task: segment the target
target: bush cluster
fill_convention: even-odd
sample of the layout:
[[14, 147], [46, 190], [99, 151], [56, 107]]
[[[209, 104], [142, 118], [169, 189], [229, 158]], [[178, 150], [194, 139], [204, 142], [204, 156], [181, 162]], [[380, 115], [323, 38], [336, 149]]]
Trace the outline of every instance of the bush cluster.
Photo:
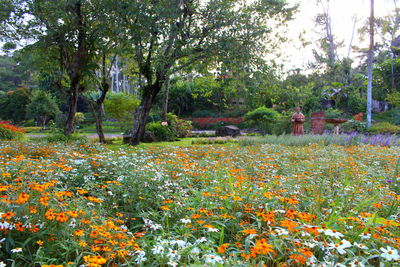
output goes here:
[[398, 126], [388, 122], [379, 122], [372, 125], [369, 131], [373, 133], [384, 133], [399, 134], [400, 132], [400, 126]]
[[146, 125], [146, 131], [152, 131], [159, 141], [174, 141], [178, 138], [186, 137], [190, 135], [192, 127], [190, 121], [180, 119], [175, 115], [169, 112], [167, 115], [166, 121], [151, 122]]

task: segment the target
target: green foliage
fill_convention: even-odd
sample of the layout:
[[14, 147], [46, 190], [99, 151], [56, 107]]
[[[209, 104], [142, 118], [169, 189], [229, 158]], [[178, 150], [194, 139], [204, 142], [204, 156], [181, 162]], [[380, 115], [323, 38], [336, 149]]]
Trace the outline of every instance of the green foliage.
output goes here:
[[384, 112], [378, 113], [373, 113], [372, 119], [377, 122], [389, 122], [398, 125], [400, 124], [400, 109], [393, 109]]
[[195, 118], [199, 118], [214, 117], [216, 116], [215, 113], [209, 110], [196, 110], [196, 111], [192, 113], [192, 117]]
[[133, 113], [136, 108], [139, 104], [139, 100], [133, 95], [126, 94], [122, 93], [109, 93], [106, 98], [104, 102], [105, 112], [106, 112], [106, 116], [114, 119], [118, 121], [120, 125], [121, 130], [129, 129], [133, 119]]
[[387, 96], [386, 100], [393, 106], [397, 108], [400, 108], [400, 91], [399, 91], [392, 93], [387, 95]]
[[332, 108], [328, 108], [330, 109], [327, 109], [324, 113], [325, 118], [329, 119], [336, 118], [343, 118], [344, 114], [343, 111], [336, 109]]
[[[387, 56], [383, 53], [385, 57], [383, 62], [374, 66], [373, 73], [374, 80], [373, 83], [373, 89], [374, 87], [373, 93], [374, 99], [383, 101], [387, 97], [391, 98], [389, 95], [400, 91], [400, 58], [393, 59], [389, 57], [390, 51]], [[393, 68], [394, 81], [392, 81], [392, 66]]]
[[32, 65], [28, 63], [29, 55], [20, 58], [16, 52], [14, 56], [10, 56], [4, 55], [0, 56], [0, 91], [5, 91], [14, 90], [20, 87], [25, 86], [30, 79], [31, 74], [32, 70]]
[[27, 105], [26, 110], [27, 114], [29, 118], [36, 118], [39, 122], [40, 120], [43, 130], [45, 127], [48, 119], [57, 117], [55, 116], [60, 113], [60, 111], [57, 105], [55, 100], [48, 92], [40, 90], [34, 90], [32, 94], [31, 102]]
[[271, 132], [276, 135], [288, 134], [291, 133], [292, 129], [291, 118], [292, 114], [288, 112], [283, 112], [278, 118], [275, 123], [273, 123]]
[[65, 133], [60, 130], [61, 131], [55, 132], [53, 132], [49, 134], [45, 137], [45, 140], [50, 143], [67, 143], [74, 142], [87, 143], [88, 141], [88, 139], [84, 136], [75, 133], [69, 136], [65, 135]]
[[260, 128], [268, 133], [272, 133], [273, 124], [279, 120], [280, 116], [279, 112], [269, 108], [267, 108], [264, 106], [256, 109], [247, 113], [246, 113], [244, 117], [245, 121], [249, 122], [255, 127], [256, 127]]
[[160, 121], [158, 122], [151, 122], [146, 124], [146, 131], [152, 131], [159, 141], [171, 141], [175, 140], [174, 134], [168, 126], [169, 125], [162, 125]]
[[167, 113], [167, 121], [163, 122], [164, 121], [151, 122], [146, 125], [146, 130], [153, 132], [159, 141], [174, 141], [178, 138], [186, 137], [186, 136], [190, 135], [192, 127], [191, 122], [180, 119], [175, 115], [171, 113]]
[[14, 91], [10, 91], [4, 95], [0, 95], [0, 118], [6, 120], [10, 120], [15, 123], [19, 123], [26, 119], [26, 106], [30, 103], [31, 91], [25, 88], [19, 88]]
[[184, 120], [180, 119], [175, 115], [171, 113], [168, 113], [167, 116], [168, 127], [169, 127], [174, 137], [182, 138], [190, 135], [192, 128], [191, 121]]
[[74, 119], [74, 125], [78, 126], [83, 122], [84, 122], [86, 118], [84, 114], [85, 113], [80, 112], [76, 112]]
[[374, 123], [369, 130], [370, 132], [375, 133], [383, 133], [381, 134], [387, 133], [396, 134], [400, 134], [400, 126], [398, 126], [388, 122], [377, 122], [379, 123]]
[[363, 133], [367, 131], [367, 127], [366, 122], [363, 122], [352, 119], [353, 120], [348, 120], [348, 121], [340, 125], [340, 131], [343, 132], [349, 133], [354, 132]]

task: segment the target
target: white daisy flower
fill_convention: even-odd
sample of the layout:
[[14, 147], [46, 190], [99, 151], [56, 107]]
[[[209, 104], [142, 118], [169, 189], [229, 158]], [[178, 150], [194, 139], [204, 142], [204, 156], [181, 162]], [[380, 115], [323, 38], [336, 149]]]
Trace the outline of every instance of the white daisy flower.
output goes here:
[[396, 262], [400, 257], [397, 250], [392, 248], [389, 246], [386, 247], [388, 248], [381, 248], [379, 249], [383, 252], [379, 255], [389, 261], [395, 260]]

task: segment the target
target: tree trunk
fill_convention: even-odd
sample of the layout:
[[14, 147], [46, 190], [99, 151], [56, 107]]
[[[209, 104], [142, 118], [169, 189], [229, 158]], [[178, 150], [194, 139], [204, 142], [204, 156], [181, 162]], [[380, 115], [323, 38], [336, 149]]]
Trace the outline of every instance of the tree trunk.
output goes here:
[[368, 130], [371, 126], [372, 118], [372, 62], [374, 46], [374, 0], [370, 0], [371, 5], [370, 26], [370, 42], [368, 54], [368, 76], [367, 97], [367, 126]]
[[67, 136], [71, 136], [71, 135], [74, 131], [74, 121], [75, 115], [77, 111], [78, 91], [77, 86], [71, 85], [71, 88], [69, 100], [69, 106], [68, 117], [67, 117], [65, 133]]
[[392, 51], [391, 56], [392, 60], [391, 61], [391, 92], [395, 92], [396, 90], [396, 74], [394, 68], [394, 61], [396, 58], [394, 53]]
[[40, 118], [42, 122], [42, 130], [45, 130], [46, 128], [46, 126], [47, 116], [40, 116]]
[[139, 144], [143, 137], [145, 132], [145, 128], [147, 121], [148, 116], [157, 94], [160, 90], [162, 85], [158, 83], [147, 87], [144, 91], [142, 98], [141, 105], [135, 110], [134, 115], [133, 121], [132, 138], [130, 144], [134, 146]]
[[99, 143], [106, 144], [106, 141], [104, 133], [102, 126], [102, 105], [97, 103], [92, 102], [94, 101], [89, 100], [89, 105], [91, 109], [93, 116], [95, 119], [96, 127], [96, 131], [98, 135], [99, 139]]
[[162, 118], [165, 122], [166, 120], [168, 111], [169, 93], [169, 78], [168, 76], [164, 84], [164, 94], [163, 101], [162, 114]]

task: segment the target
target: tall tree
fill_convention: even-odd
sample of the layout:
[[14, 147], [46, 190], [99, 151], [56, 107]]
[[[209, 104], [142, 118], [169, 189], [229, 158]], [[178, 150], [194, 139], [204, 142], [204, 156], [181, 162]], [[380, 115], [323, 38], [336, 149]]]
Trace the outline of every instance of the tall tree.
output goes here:
[[330, 11], [330, 0], [317, 0], [318, 4], [322, 7], [323, 11], [323, 13], [317, 15], [316, 19], [316, 23], [319, 25], [323, 26], [325, 33], [325, 38], [322, 39], [322, 43], [323, 49], [327, 52], [328, 56], [328, 67], [332, 67], [335, 62], [337, 58], [336, 53], [336, 46], [334, 41], [334, 37], [332, 29], [332, 23]]
[[389, 14], [383, 17], [376, 18], [375, 21], [376, 32], [379, 36], [383, 43], [383, 47], [387, 49], [391, 52], [391, 91], [394, 92], [396, 87], [396, 83], [398, 82], [398, 78], [399, 74], [395, 72], [395, 68], [394, 64], [395, 60], [400, 54], [400, 34], [399, 36], [400, 28], [400, 9], [397, 4], [398, 0], [393, 0], [393, 11]]
[[[74, 132], [74, 126], [73, 126], [75, 114], [77, 110], [77, 103], [79, 95], [86, 89], [84, 81], [90, 70], [97, 67], [93, 61], [96, 54], [99, 50], [99, 41], [107, 37], [108, 22], [111, 20], [108, 13], [104, 10], [107, 2], [99, 0], [67, 0], [63, 1], [43, 0], [12, 0], [14, 8], [8, 17], [8, 24], [15, 27], [14, 36], [32, 39], [33, 45], [44, 60], [57, 62], [57, 67], [59, 74], [56, 85], [61, 90], [65, 93], [68, 98], [68, 113], [66, 123], [65, 132], [68, 136]], [[63, 83], [68, 83], [67, 90], [64, 90]]]
[[193, 64], [199, 64], [207, 59], [211, 59], [219, 64], [226, 62], [230, 59], [240, 57], [247, 65], [256, 64], [255, 59], [265, 53], [266, 43], [272, 38], [267, 37], [272, 27], [278, 23], [283, 23], [290, 18], [295, 8], [288, 8], [284, 0], [258, 0], [254, 1], [210, 0], [205, 1], [197, 0], [146, 0], [140, 1], [122, 0], [115, 3], [115, 11], [121, 19], [119, 25], [125, 29], [121, 31], [127, 34], [126, 41], [126, 46], [131, 52], [138, 64], [141, 76], [145, 79], [145, 83], [141, 89], [141, 105], [135, 110], [132, 133], [131, 145], [137, 145], [143, 136], [147, 119], [156, 97], [163, 86], [168, 76]]
[[371, 127], [372, 115], [372, 66], [372, 62], [374, 50], [374, 25], [375, 21], [374, 16], [374, 0], [370, 0], [370, 12], [369, 27], [370, 25], [369, 31], [370, 41], [368, 53], [368, 75], [367, 96], [367, 127], [369, 128]]

